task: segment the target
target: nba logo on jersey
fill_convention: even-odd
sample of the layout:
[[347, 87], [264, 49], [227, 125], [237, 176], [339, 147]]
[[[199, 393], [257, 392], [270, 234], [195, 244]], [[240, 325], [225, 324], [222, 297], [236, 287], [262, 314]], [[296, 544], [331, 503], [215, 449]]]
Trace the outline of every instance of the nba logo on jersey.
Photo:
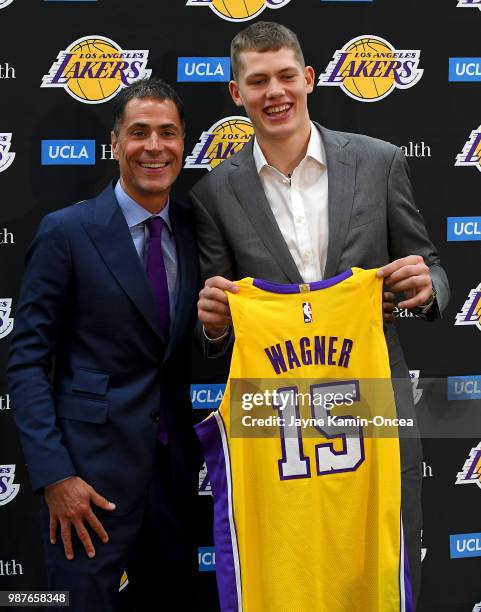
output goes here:
[[312, 318], [312, 310], [311, 303], [309, 302], [303, 302], [302, 305], [303, 314], [304, 318], [304, 323], [311, 323], [313, 319]]

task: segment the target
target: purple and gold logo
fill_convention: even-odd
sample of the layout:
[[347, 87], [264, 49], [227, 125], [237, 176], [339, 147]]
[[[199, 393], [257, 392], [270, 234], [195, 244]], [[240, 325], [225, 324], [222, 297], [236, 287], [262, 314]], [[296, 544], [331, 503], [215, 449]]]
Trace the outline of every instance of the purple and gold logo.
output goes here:
[[75, 99], [86, 104], [98, 104], [111, 99], [123, 88], [138, 80], [151, 77], [151, 70], [146, 68], [149, 54], [149, 50], [123, 50], [117, 43], [105, 37], [96, 35], [89, 35], [76, 40], [66, 49], [59, 52], [57, 59], [52, 65], [48, 73], [42, 77], [41, 88], [57, 87], [63, 88]]
[[10, 151], [12, 137], [12, 133], [0, 133], [0, 172], [2, 172], [9, 168], [9, 167], [13, 162], [15, 157], [15, 153]]
[[208, 130], [203, 132], [191, 155], [187, 156], [184, 166], [184, 168], [195, 168], [211, 170], [235, 153], [241, 150], [244, 146], [253, 137], [254, 129], [249, 119], [241, 116], [231, 116], [220, 120], [213, 125]]
[[331, 61], [324, 72], [319, 75], [318, 86], [333, 86], [340, 87], [349, 97], [362, 102], [375, 102], [384, 98], [396, 89], [406, 89], [414, 86], [422, 78], [423, 70], [418, 67], [420, 59], [420, 50], [397, 50], [387, 41], [379, 36], [369, 35], [361, 35], [347, 42], [340, 50], [336, 51]]
[[260, 15], [266, 8], [273, 9], [281, 8], [289, 3], [291, 0], [188, 0], [185, 6], [198, 7], [208, 7], [219, 17], [227, 21], [236, 22], [248, 21]]
[[456, 314], [456, 318], [455, 325], [475, 325], [481, 332], [481, 283], [475, 288], [470, 291], [468, 298], [465, 302], [461, 311]]
[[481, 488], [481, 442], [471, 450], [468, 458], [464, 464], [462, 471], [457, 474], [456, 484], [474, 484]]
[[466, 8], [479, 8], [481, 11], [481, 0], [458, 0], [458, 2], [457, 7]]
[[468, 140], [465, 144], [462, 152], [456, 156], [455, 166], [469, 166], [474, 167], [481, 171], [481, 124], [477, 130], [472, 131]]

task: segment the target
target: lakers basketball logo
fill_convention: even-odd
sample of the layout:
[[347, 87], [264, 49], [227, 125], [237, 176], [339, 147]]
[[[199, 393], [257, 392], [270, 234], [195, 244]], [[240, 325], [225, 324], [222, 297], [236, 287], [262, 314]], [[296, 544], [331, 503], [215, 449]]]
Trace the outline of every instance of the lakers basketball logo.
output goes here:
[[208, 130], [203, 132], [191, 155], [186, 158], [184, 168], [195, 168], [211, 170], [235, 153], [241, 150], [244, 146], [253, 136], [254, 130], [250, 120], [245, 117], [239, 116], [230, 116], [217, 122]]
[[12, 501], [16, 496], [19, 490], [20, 486], [19, 484], [14, 484], [15, 474], [15, 464], [11, 464], [7, 465], [0, 465], [0, 506], [5, 505]]
[[458, 0], [458, 2], [457, 7], [466, 8], [479, 8], [480, 11], [481, 9], [481, 0]]
[[333, 86], [340, 87], [349, 97], [362, 102], [373, 102], [383, 99], [396, 89], [406, 89], [415, 85], [421, 78], [423, 70], [418, 68], [420, 57], [420, 50], [397, 50], [387, 41], [381, 37], [369, 35], [362, 35], [351, 40], [335, 53], [332, 60], [319, 78], [318, 86]]
[[313, 321], [312, 314], [312, 310], [311, 303], [309, 302], [303, 302], [302, 304], [302, 308], [304, 320], [304, 323], [310, 323]]
[[481, 441], [477, 446], [471, 449], [469, 456], [464, 465], [462, 471], [457, 474], [456, 484], [474, 484], [481, 488]]
[[15, 153], [10, 151], [12, 137], [12, 133], [0, 133], [0, 172], [5, 171], [13, 162], [15, 157]]
[[461, 153], [456, 156], [455, 166], [469, 166], [474, 167], [481, 171], [481, 124], [477, 130], [472, 131], [468, 140], [465, 144]]
[[13, 329], [14, 319], [10, 317], [12, 298], [5, 298], [0, 300], [0, 339], [6, 337]]
[[121, 577], [120, 582], [119, 588], [119, 592], [126, 588], [129, 583], [128, 577], [126, 572], [124, 571]]
[[123, 88], [138, 80], [151, 77], [151, 70], [146, 68], [149, 50], [123, 50], [117, 43], [103, 36], [92, 35], [83, 37], [73, 42], [66, 50], [60, 51], [57, 57], [57, 61], [53, 63], [48, 73], [43, 76], [41, 87], [58, 87], [63, 88], [75, 99], [86, 104], [98, 104], [111, 99]]
[[456, 326], [463, 325], [475, 325], [481, 332], [481, 282], [476, 288], [471, 290], [468, 297], [463, 306], [461, 312], [457, 313], [455, 324]]
[[229, 21], [238, 22], [250, 20], [258, 16], [263, 12], [265, 8], [276, 9], [281, 8], [289, 3], [291, 0], [188, 0], [185, 6], [204, 7], [208, 6], [215, 14], [221, 18]]
[[0, 10], [11, 4], [14, 1], [12, 0], [0, 0]]

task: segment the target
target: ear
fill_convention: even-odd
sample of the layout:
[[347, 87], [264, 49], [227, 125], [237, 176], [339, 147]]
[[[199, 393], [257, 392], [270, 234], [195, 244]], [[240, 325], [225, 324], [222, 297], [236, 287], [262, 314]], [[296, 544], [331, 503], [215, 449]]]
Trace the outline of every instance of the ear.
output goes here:
[[314, 87], [315, 81], [315, 74], [314, 69], [310, 66], [306, 66], [305, 68], [306, 90], [308, 94], [312, 93]]
[[114, 131], [111, 131], [111, 143], [114, 156], [117, 161], [119, 160], [118, 145], [118, 138]]
[[243, 104], [237, 82], [235, 80], [231, 80], [229, 83], [229, 91], [233, 100], [235, 104], [239, 107], [243, 106]]

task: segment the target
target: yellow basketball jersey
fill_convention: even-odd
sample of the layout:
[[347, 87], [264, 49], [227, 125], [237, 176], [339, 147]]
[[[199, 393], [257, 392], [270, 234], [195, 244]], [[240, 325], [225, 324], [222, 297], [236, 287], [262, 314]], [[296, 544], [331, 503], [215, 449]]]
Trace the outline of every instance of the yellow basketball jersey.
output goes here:
[[228, 383], [220, 409], [196, 427], [204, 449], [214, 498], [214, 533], [218, 590], [222, 612], [404, 612], [412, 610], [411, 593], [402, 537], [399, 442], [396, 427], [383, 434], [368, 428], [377, 414], [387, 422], [396, 416], [382, 316], [382, 279], [376, 278], [376, 270], [351, 269], [334, 278], [304, 285], [285, 285], [247, 278], [238, 281], [239, 292], [228, 296], [236, 336]]

